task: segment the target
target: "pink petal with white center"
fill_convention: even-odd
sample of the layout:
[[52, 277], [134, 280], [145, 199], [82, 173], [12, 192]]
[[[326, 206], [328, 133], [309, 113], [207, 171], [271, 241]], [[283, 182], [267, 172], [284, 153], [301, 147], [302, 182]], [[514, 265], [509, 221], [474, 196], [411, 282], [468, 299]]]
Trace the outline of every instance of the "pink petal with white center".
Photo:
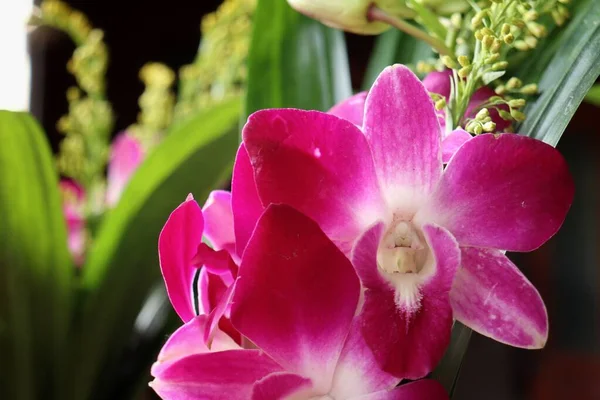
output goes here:
[[381, 390], [394, 388], [401, 380], [381, 370], [371, 350], [366, 343], [361, 333], [361, 327], [356, 318], [351, 330], [347, 339], [336, 369], [332, 389], [330, 393], [331, 397], [337, 399], [348, 399], [359, 395], [377, 392]]
[[359, 129], [350, 122], [325, 113], [292, 109], [262, 110], [251, 115], [243, 131], [244, 142], [253, 165], [258, 192], [263, 204], [278, 203], [288, 204], [315, 220], [328, 235], [343, 248], [348, 247], [361, 232], [385, 213], [386, 207], [380, 193], [372, 158], [365, 137]]
[[207, 316], [201, 315], [192, 319], [175, 331], [169, 338], [162, 348], [158, 356], [157, 361], [152, 367], [152, 375], [156, 376], [163, 369], [169, 364], [187, 356], [194, 354], [199, 354], [214, 351], [222, 351], [226, 350], [239, 349], [239, 347], [234, 340], [220, 330], [216, 330], [210, 347], [209, 348], [203, 338], [204, 333], [207, 321]]
[[358, 127], [362, 127], [364, 114], [365, 102], [368, 93], [365, 91], [354, 95], [332, 107], [328, 112], [330, 114], [349, 121]]
[[144, 158], [144, 151], [140, 141], [125, 132], [118, 135], [112, 143], [110, 159], [108, 164], [106, 198], [106, 202], [109, 207], [115, 206], [121, 195], [129, 180]]
[[426, 262], [421, 271], [415, 274], [400, 273], [389, 274], [379, 269], [377, 262], [377, 252], [384, 226], [380, 224], [367, 231], [357, 243], [352, 256], [353, 263], [365, 287], [363, 308], [359, 317], [365, 341], [371, 349], [379, 365], [387, 372], [399, 378], [418, 379], [429, 373], [439, 362], [449, 344], [452, 322], [452, 312], [449, 302], [449, 293], [454, 275], [460, 262], [460, 250], [454, 238], [443, 228], [430, 225], [423, 226], [423, 232], [433, 255], [429, 254]]
[[458, 128], [450, 133], [443, 139], [442, 144], [442, 162], [446, 164], [449, 162], [452, 157], [461, 146], [473, 137], [469, 133], [462, 129]]
[[175, 310], [184, 322], [191, 320], [195, 315], [192, 291], [194, 277], [196, 272], [196, 268], [192, 261], [197, 252], [198, 245], [201, 243], [204, 223], [201, 209], [190, 194], [185, 202], [176, 208], [169, 217], [159, 236], [159, 257], [161, 270], [169, 298]]
[[423, 221], [432, 221], [448, 229], [462, 246], [486, 247], [514, 251], [530, 251], [540, 246], [558, 231], [573, 200], [574, 186], [566, 162], [559, 152], [552, 147], [538, 140], [514, 134], [486, 135], [476, 136], [462, 145], [449, 163], [436, 191], [414, 218]]
[[234, 230], [237, 256], [241, 257], [248, 241], [253, 231], [257, 221], [264, 210], [259, 198], [254, 178], [254, 172], [244, 144], [241, 144], [237, 152], [232, 179], [232, 205], [234, 221]]
[[235, 255], [235, 244], [234, 223], [232, 210], [231, 193], [227, 191], [217, 190], [211, 192], [202, 210], [204, 218], [204, 235], [210, 242], [213, 247], [217, 250], [226, 249], [230, 254]]
[[548, 334], [548, 319], [545, 306], [537, 290], [518, 269], [501, 251], [467, 247], [462, 249], [462, 265], [456, 276], [450, 297], [455, 318], [479, 333], [500, 342], [518, 347], [533, 349], [544, 347]]
[[311, 379], [317, 392], [326, 394], [331, 386], [335, 369], [355, 313], [359, 297], [360, 285], [351, 263], [337, 247], [331, 242], [314, 221], [292, 208], [284, 205], [270, 205], [260, 219], [243, 256], [231, 310], [231, 320], [237, 329], [288, 371]]
[[310, 398], [310, 394], [312, 387], [312, 382], [308, 379], [298, 375], [284, 372], [275, 372], [263, 378], [255, 384], [252, 393], [251, 400], [278, 400], [291, 399], [298, 398], [293, 396], [301, 395], [299, 398]]
[[251, 398], [253, 386], [255, 382], [274, 372], [281, 371], [281, 367], [261, 351], [257, 350], [229, 350], [225, 351], [190, 355], [170, 364], [165, 368], [160, 370], [150, 385], [163, 400], [187, 400], [192, 399], [215, 400], [247, 400]]
[[433, 380], [427, 379], [421, 380], [402, 385], [392, 390], [381, 391], [363, 396], [349, 398], [348, 400], [448, 400], [449, 397], [442, 385]]
[[379, 76], [370, 90], [366, 100], [363, 130], [369, 142], [381, 186], [388, 204], [395, 210], [399, 209], [411, 214], [415, 212], [419, 204], [435, 186], [442, 172], [441, 149], [441, 137], [442, 133], [431, 98], [418, 78], [404, 65], [395, 65], [385, 69]]

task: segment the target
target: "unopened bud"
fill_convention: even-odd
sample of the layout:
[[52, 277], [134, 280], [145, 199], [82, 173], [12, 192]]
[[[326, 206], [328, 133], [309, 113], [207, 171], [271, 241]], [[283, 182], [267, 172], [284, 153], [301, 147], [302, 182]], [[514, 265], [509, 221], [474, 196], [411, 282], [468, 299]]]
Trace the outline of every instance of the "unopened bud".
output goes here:
[[506, 87], [503, 85], [498, 85], [495, 90], [496, 94], [501, 95], [505, 94], [506, 92]]
[[547, 36], [547, 31], [545, 26], [535, 22], [530, 22], [527, 26], [532, 34], [538, 38], [543, 38], [543, 37]]
[[458, 55], [458, 60], [459, 64], [463, 67], [466, 67], [470, 65], [471, 64], [470, 61], [469, 57], [468, 57], [464, 55], [460, 55], [459, 57]]
[[475, 119], [480, 121], [488, 117], [489, 117], [489, 111], [487, 108], [483, 108], [477, 112]]
[[487, 65], [491, 64], [498, 60], [500, 58], [500, 54], [498, 53], [493, 53], [484, 59], [486, 60], [484, 60]]
[[496, 71], [500, 71], [505, 70], [508, 66], [508, 62], [506, 61], [500, 61], [502, 62], [498, 62], [492, 65], [492, 70]]
[[512, 44], [514, 41], [514, 35], [509, 33], [509, 34], [503, 36], [503, 41], [507, 44]]
[[459, 77], [464, 78], [462, 79], [467, 78], [470, 73], [472, 69], [472, 66], [467, 66], [462, 68], [458, 71], [458, 73]]
[[326, 25], [336, 28], [359, 34], [365, 34], [370, 35], [382, 33], [390, 27], [388, 24], [378, 21], [373, 21], [367, 16], [371, 7], [376, 7], [385, 13], [392, 16], [402, 18], [411, 18], [415, 15], [414, 11], [407, 7], [404, 2], [393, 0], [330, 0], [326, 1], [318, 0], [288, 0], [289, 5], [297, 11], [320, 21]]
[[525, 43], [527, 44], [529, 48], [533, 48], [537, 47], [538, 41], [534, 36], [526, 36], [524, 39]]
[[500, 109], [498, 109], [498, 112], [500, 116], [503, 120], [512, 121], [513, 119], [513, 118], [510, 113], [504, 110]]
[[511, 33], [511, 28], [509, 24], [505, 23], [502, 26], [501, 31], [502, 35], [507, 35]]
[[451, 15], [450, 21], [452, 26], [456, 29], [457, 29], [461, 28], [462, 22], [462, 17], [460, 13], [455, 13]]
[[482, 127], [485, 132], [494, 132], [496, 128], [496, 124], [495, 123], [490, 121], [491, 122], [488, 122], [484, 123]]
[[508, 89], [513, 90], [511, 89], [516, 89], [521, 88], [522, 84], [521, 80], [515, 77], [513, 77], [509, 79], [506, 85]]
[[510, 112], [510, 114], [515, 121], [520, 122], [524, 121], [526, 119], [526, 115], [522, 112], [515, 109], [511, 109]]
[[513, 99], [508, 102], [509, 107], [512, 108], [517, 108], [515, 109], [521, 108], [525, 106], [526, 102], [524, 99]]
[[437, 111], [444, 109], [446, 106], [446, 102], [445, 98], [441, 97], [443, 98], [438, 99], [435, 103], [435, 107]]
[[453, 58], [447, 55], [445, 55], [441, 57], [441, 60], [442, 62], [447, 68], [454, 69], [458, 68], [458, 64], [453, 60]]
[[514, 42], [514, 46], [517, 50], [524, 51], [528, 51], [530, 48], [528, 44], [524, 41], [523, 40], [519, 40]]
[[537, 94], [538, 90], [538, 88], [537, 84], [528, 84], [524, 86], [523, 86], [520, 91], [523, 94], [528, 95], [532, 95]]
[[493, 43], [490, 48], [490, 51], [493, 53], [498, 53], [500, 50], [502, 43], [502, 41], [498, 39], [494, 39]]
[[482, 42], [483, 46], [486, 50], [491, 48], [490, 47], [493, 45], [494, 42], [494, 38], [493, 37], [489, 35], [485, 35], [483, 38]]
[[535, 10], [528, 10], [523, 16], [523, 17], [525, 21], [533, 21], [537, 19], [538, 19], [539, 15]]

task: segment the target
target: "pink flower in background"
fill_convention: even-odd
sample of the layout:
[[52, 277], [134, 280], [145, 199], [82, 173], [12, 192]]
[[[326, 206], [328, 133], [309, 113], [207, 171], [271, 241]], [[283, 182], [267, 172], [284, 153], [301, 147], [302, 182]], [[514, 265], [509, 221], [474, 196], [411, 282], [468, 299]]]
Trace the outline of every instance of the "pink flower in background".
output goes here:
[[480, 333], [507, 344], [527, 348], [540, 348], [546, 343], [548, 324], [545, 306], [537, 291], [505, 255], [504, 251], [530, 251], [540, 246], [558, 230], [572, 201], [573, 184], [565, 162], [556, 150], [540, 141], [512, 134], [478, 136], [462, 144], [444, 171], [442, 161], [442, 133], [433, 104], [423, 84], [404, 66], [394, 66], [383, 71], [366, 97], [362, 127], [327, 113], [289, 109], [262, 110], [252, 115], [244, 128], [244, 156], [235, 162], [253, 167], [255, 195], [254, 209], [274, 203], [288, 204], [317, 221], [326, 234], [347, 254], [351, 254], [366, 293], [359, 322], [366, 343], [385, 370], [399, 377], [417, 378], [425, 375], [437, 365], [448, 343], [453, 317]]
[[330, 398], [340, 400], [348, 399], [379, 400], [435, 400], [448, 398], [443, 388], [436, 381], [423, 380], [396, 387], [399, 380], [380, 369], [362, 338], [355, 317], [361, 290], [359, 281], [350, 262], [323, 233], [315, 222], [290, 207], [271, 205], [262, 215], [246, 248], [241, 264], [231, 307], [231, 319], [235, 327], [256, 346], [252, 349], [243, 349], [217, 331], [210, 349], [201, 338], [208, 322], [202, 317], [196, 317], [172, 336], [152, 370], [155, 380], [150, 384], [163, 399], [188, 399], [192, 398], [244, 400], [302, 399]]
[[141, 143], [134, 137], [126, 132], [123, 132], [116, 136], [112, 144], [107, 176], [106, 203], [108, 207], [114, 207], [118, 201], [129, 180], [144, 158], [144, 151]]
[[76, 265], [81, 266], [84, 261], [87, 234], [86, 234], [85, 211], [85, 203], [86, 199], [84, 189], [74, 181], [69, 179], [61, 179], [59, 186], [62, 196], [63, 213], [67, 224], [68, 246], [70, 252]]

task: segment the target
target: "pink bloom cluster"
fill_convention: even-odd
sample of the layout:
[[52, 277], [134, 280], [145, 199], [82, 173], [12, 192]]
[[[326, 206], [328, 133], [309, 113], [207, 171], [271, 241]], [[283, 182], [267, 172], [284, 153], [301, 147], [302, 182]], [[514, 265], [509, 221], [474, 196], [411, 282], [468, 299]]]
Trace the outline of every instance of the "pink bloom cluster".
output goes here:
[[432, 102], [423, 84], [404, 66], [393, 66], [384, 70], [368, 93], [355, 97], [326, 113], [291, 109], [262, 110], [249, 117], [235, 164], [231, 193], [213, 192], [203, 209], [190, 197], [172, 213], [159, 238], [160, 263], [170, 300], [185, 324], [169, 338], [152, 369], [152, 386], [164, 399], [443, 399], [448, 397], [435, 381], [422, 379], [436, 367], [448, 346], [453, 319], [497, 341], [523, 348], [541, 348], [548, 335], [547, 313], [538, 292], [506, 255], [505, 251], [530, 251], [540, 246], [558, 230], [573, 199], [573, 184], [564, 160], [555, 149], [539, 141], [514, 134], [483, 134], [453, 147], [444, 168], [444, 134]]

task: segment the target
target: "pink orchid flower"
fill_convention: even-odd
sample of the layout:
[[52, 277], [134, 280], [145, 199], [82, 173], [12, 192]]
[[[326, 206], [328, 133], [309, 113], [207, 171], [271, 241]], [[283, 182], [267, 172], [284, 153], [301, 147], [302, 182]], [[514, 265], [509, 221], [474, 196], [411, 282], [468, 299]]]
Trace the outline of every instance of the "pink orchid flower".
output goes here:
[[67, 231], [68, 247], [74, 262], [77, 266], [81, 266], [84, 261], [86, 242], [86, 232], [84, 208], [85, 206], [85, 192], [83, 188], [74, 181], [69, 179], [62, 179], [59, 184], [59, 188], [61, 192], [62, 196], [63, 214], [65, 218], [67, 226]]
[[480, 135], [461, 145], [444, 170], [442, 162], [442, 134], [433, 104], [424, 86], [408, 68], [398, 65], [384, 70], [367, 95], [362, 127], [327, 113], [289, 109], [264, 110], [251, 115], [243, 131], [244, 149], [236, 163], [236, 169], [252, 169], [255, 194], [255, 204], [288, 204], [315, 220], [329, 237], [347, 254], [351, 255], [364, 288], [364, 304], [360, 316], [361, 332], [378, 361], [387, 371], [399, 377], [418, 378], [428, 373], [439, 361], [448, 343], [453, 318], [484, 335], [506, 344], [526, 348], [539, 348], [545, 345], [548, 332], [547, 312], [539, 293], [512, 262], [504, 255], [504, 251], [530, 251], [540, 246], [559, 230], [572, 200], [574, 188], [566, 163], [556, 150], [543, 142], [514, 134]]
[[[240, 342], [240, 335], [231, 326], [229, 319], [229, 303], [233, 290], [233, 283], [237, 275], [239, 259], [235, 251], [233, 220], [231, 209], [231, 194], [224, 191], [213, 191], [202, 210], [190, 194], [189, 198], [173, 211], [159, 236], [159, 256], [161, 269], [169, 298], [175, 310], [182, 320], [187, 323], [195, 318], [198, 313], [207, 317], [205, 326], [204, 339], [209, 340], [219, 328], [236, 341]], [[194, 296], [194, 280], [199, 270], [197, 292], [197, 300]], [[212, 247], [203, 242], [203, 238], [207, 239]]]
[[380, 370], [360, 334], [355, 316], [361, 292], [360, 283], [351, 263], [312, 220], [288, 206], [270, 205], [260, 218], [244, 253], [235, 287], [231, 309], [231, 319], [235, 327], [257, 347], [243, 350], [218, 332], [210, 349], [201, 338], [207, 321], [201, 317], [196, 317], [174, 334], [165, 346], [152, 370], [155, 379], [150, 385], [164, 399], [186, 399], [273, 400], [278, 399], [435, 400], [448, 398], [443, 388], [435, 381], [423, 380], [396, 387], [400, 380]]
[[117, 135], [111, 146], [111, 153], [108, 165], [106, 197], [106, 203], [108, 207], [114, 207], [117, 203], [122, 193], [133, 174], [144, 159], [144, 151], [142, 145], [139, 140], [126, 132]]

